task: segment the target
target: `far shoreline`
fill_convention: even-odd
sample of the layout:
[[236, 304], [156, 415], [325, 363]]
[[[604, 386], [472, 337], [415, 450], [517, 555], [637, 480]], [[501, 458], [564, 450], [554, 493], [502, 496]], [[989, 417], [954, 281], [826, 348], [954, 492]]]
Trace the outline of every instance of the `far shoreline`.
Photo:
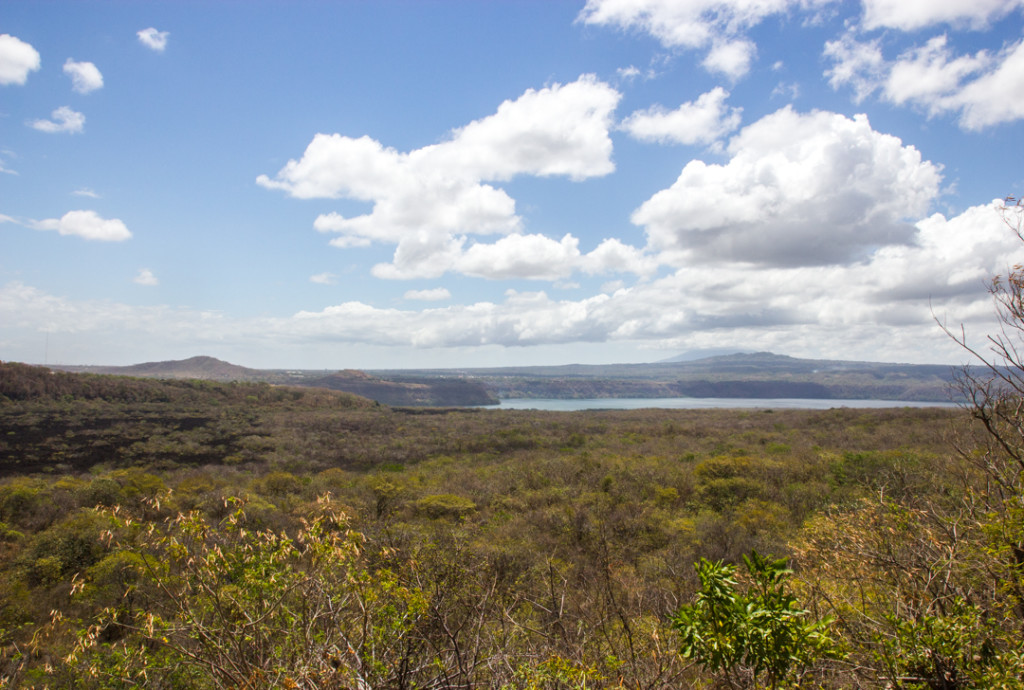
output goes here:
[[676, 398], [602, 398], [580, 399], [540, 398], [504, 398], [496, 405], [478, 406], [478, 409], [561, 411], [658, 409], [797, 409], [824, 410], [836, 408], [869, 409], [900, 408], [906, 407], [917, 408], [937, 407], [954, 409], [961, 406], [956, 402], [865, 399], [765, 398], [710, 398], [680, 397]]

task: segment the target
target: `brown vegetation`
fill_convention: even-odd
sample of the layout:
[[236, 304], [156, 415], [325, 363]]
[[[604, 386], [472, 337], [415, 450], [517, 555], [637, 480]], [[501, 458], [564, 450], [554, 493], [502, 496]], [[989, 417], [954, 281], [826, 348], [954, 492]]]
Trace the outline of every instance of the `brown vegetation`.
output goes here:
[[[258, 650], [231, 652], [249, 687], [355, 687], [615, 687], [670, 688], [699, 683], [704, 673], [680, 656], [669, 616], [691, 598], [698, 584], [691, 564], [702, 558], [738, 563], [749, 551], [800, 556], [798, 582], [819, 583], [818, 566], [844, 563], [824, 551], [829, 536], [877, 526], [865, 505], [880, 496], [931, 496], [950, 491], [948, 431], [962, 412], [947, 409], [829, 410], [654, 410], [560, 413], [484, 410], [397, 410], [329, 391], [203, 382], [168, 382], [61, 374], [6, 363], [0, 367], [0, 445], [7, 479], [0, 483], [0, 634], [6, 649], [2, 673], [13, 683], [29, 687], [107, 687], [143, 682], [149, 687], [237, 687], [242, 676], [188, 641], [199, 635], [238, 637], [251, 616], [264, 620]], [[829, 660], [808, 677], [842, 686], [865, 682], [866, 673]], [[249, 590], [235, 568], [253, 568], [267, 576], [280, 567], [285, 588]], [[310, 521], [327, 515], [346, 542], [309, 537]], [[313, 633], [329, 615], [335, 626], [327, 637], [291, 637], [300, 613]], [[233, 601], [229, 607], [199, 597], [199, 585]], [[337, 560], [326, 581], [315, 547]]]

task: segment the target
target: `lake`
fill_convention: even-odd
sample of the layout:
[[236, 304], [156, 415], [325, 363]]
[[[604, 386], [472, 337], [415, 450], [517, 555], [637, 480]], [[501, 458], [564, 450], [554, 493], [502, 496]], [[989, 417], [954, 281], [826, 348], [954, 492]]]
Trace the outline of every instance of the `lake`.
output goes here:
[[498, 405], [485, 406], [489, 409], [572, 411], [602, 409], [625, 410], [649, 408], [674, 409], [752, 408], [762, 409], [819, 409], [844, 408], [952, 407], [957, 407], [954, 403], [862, 399], [858, 400], [834, 399], [760, 399], [738, 398], [603, 398], [599, 399], [502, 399]]

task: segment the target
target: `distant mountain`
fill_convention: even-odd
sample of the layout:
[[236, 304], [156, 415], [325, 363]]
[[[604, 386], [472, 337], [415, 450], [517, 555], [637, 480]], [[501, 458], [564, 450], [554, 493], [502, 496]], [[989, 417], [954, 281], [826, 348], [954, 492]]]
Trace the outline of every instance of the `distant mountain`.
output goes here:
[[195, 356], [188, 359], [145, 363], [127, 366], [69, 366], [51, 367], [73, 372], [170, 379], [198, 379], [220, 381], [260, 381], [267, 380], [267, 372], [255, 369], [251, 369], [233, 364], [208, 356]]
[[499, 398], [561, 398], [565, 399], [642, 397], [659, 398], [683, 397], [866, 399], [947, 402], [951, 400], [955, 369], [948, 365], [923, 365], [835, 360], [802, 359], [766, 352], [724, 354], [690, 361], [665, 361], [647, 364], [575, 365], [447, 370], [379, 371], [373, 373], [396, 380], [403, 376], [432, 377], [458, 375], [479, 380]]
[[732, 353], [691, 360], [633, 364], [538, 366], [459, 369], [343, 371], [281, 370], [250, 369], [209, 357], [194, 357], [181, 361], [155, 362], [125, 367], [59, 367], [63, 370], [167, 379], [194, 378], [221, 381], [261, 381], [273, 384], [311, 386], [349, 392], [392, 406], [466, 406], [491, 404], [500, 398], [662, 398], [685, 397], [863, 399], [948, 402], [952, 397], [954, 368], [948, 365], [924, 365], [836, 360], [802, 359], [768, 352]]
[[748, 350], [740, 350], [733, 348], [702, 348], [688, 351], [667, 359], [660, 360], [656, 363], [674, 363], [687, 362], [725, 355], [747, 354], [753, 351]]

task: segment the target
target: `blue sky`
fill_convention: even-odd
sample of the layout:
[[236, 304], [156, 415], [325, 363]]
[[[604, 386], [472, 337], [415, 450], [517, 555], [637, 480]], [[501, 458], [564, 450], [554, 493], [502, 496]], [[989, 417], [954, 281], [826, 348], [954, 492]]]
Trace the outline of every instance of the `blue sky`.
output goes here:
[[688, 351], [721, 348], [768, 350], [793, 356], [917, 362], [956, 362], [963, 356], [935, 324], [937, 316], [979, 338], [994, 328], [985, 280], [1024, 260], [1024, 251], [992, 200], [1024, 193], [1024, 176], [1014, 147], [1024, 133], [1024, 1], [610, 0], [487, 2], [8, 2], [0, 7], [0, 359], [38, 363], [119, 364], [210, 355], [248, 366], [272, 368], [400, 368], [654, 361]]

